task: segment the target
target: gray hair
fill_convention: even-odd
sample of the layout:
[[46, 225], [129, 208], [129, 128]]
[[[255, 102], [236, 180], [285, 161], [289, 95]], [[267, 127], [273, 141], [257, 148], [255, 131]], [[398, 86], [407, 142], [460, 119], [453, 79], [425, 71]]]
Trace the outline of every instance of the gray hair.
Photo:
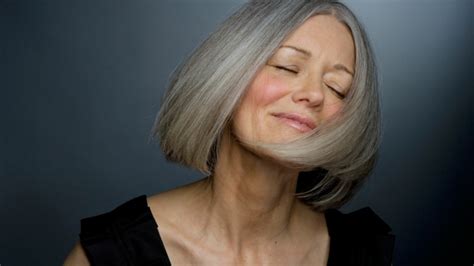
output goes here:
[[259, 70], [275, 52], [287, 36], [295, 30], [310, 17], [320, 14], [326, 14], [334, 16], [350, 30], [355, 44], [356, 61], [353, 81], [342, 110], [337, 117], [319, 126], [313, 131], [289, 143], [243, 143], [289, 166], [301, 170], [296, 196], [309, 205], [318, 210], [339, 207], [349, 200], [374, 168], [380, 141], [380, 106], [377, 85], [376, 68], [371, 47], [364, 29], [353, 13], [343, 4], [337, 1], [323, 0], [308, 0], [264, 1], [253, 0], [246, 3], [219, 26], [175, 71], [171, 77], [170, 82], [152, 131], [152, 135], [160, 139], [161, 148], [169, 161], [175, 161], [199, 170], [207, 174], [212, 172], [218, 156], [217, 151], [223, 134], [248, 87]]

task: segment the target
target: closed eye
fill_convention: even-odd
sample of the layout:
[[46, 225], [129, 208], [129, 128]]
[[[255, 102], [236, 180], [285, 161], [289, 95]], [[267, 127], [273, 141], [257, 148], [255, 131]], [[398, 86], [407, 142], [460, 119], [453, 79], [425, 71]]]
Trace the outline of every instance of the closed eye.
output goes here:
[[298, 71], [282, 66], [275, 65], [274, 67], [278, 69], [293, 73], [294, 74], [298, 74]]
[[326, 86], [329, 88], [336, 94], [338, 98], [343, 99], [347, 96], [345, 95], [344, 94], [340, 92], [336, 89], [330, 86]]

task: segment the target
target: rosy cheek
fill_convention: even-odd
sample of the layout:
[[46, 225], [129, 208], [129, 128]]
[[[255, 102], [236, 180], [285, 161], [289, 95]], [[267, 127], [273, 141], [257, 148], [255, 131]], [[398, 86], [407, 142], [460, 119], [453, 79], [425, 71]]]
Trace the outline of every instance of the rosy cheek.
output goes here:
[[325, 111], [325, 120], [332, 119], [336, 117], [341, 109], [342, 111], [343, 105], [340, 103], [334, 103], [336, 104], [328, 105]]
[[277, 77], [267, 74], [263, 74], [258, 77], [252, 84], [249, 94], [253, 100], [261, 106], [264, 106], [272, 103], [276, 101], [286, 94], [288, 89], [288, 85]]

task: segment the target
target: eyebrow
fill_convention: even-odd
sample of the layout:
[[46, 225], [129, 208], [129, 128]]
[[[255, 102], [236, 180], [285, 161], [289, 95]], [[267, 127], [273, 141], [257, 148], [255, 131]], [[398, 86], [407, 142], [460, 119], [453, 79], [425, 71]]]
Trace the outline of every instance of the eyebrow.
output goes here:
[[308, 51], [294, 46], [288, 45], [283, 45], [279, 47], [282, 48], [289, 48], [299, 52], [303, 54], [308, 57], [311, 57], [312, 53]]
[[[289, 45], [283, 45], [279, 47], [282, 48], [289, 48], [301, 53], [308, 57], [312, 57], [310, 56], [312, 55], [310, 51], [304, 50], [304, 49]], [[333, 66], [336, 70], [340, 70], [344, 71], [353, 76], [354, 76], [354, 73], [348, 69], [345, 65], [339, 63]]]
[[339, 64], [337, 64], [333, 66], [336, 70], [340, 70], [344, 71], [349, 74], [353, 76], [354, 76], [354, 73], [348, 69], [345, 65]]

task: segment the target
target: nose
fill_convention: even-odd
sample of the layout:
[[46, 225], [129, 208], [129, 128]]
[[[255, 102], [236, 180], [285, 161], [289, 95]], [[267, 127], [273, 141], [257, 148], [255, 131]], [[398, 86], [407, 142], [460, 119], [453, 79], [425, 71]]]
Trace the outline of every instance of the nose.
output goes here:
[[324, 94], [322, 88], [323, 85], [319, 82], [313, 82], [315, 81], [305, 84], [305, 85], [298, 89], [292, 94], [292, 98], [295, 103], [299, 104], [303, 104], [308, 107], [314, 107], [318, 106], [322, 104], [324, 100]]

